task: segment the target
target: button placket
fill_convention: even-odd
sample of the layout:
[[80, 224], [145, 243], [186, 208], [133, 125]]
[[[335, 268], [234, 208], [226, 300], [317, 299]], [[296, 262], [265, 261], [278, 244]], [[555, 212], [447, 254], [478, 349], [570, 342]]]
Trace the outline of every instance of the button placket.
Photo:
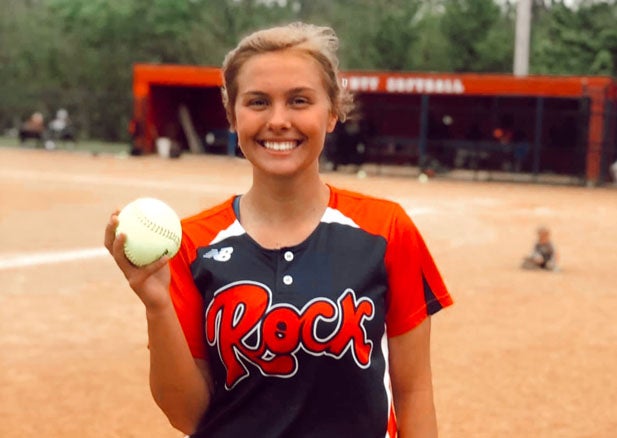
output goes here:
[[[289, 262], [293, 261], [294, 257], [294, 255], [292, 251], [288, 250], [284, 252], [283, 257], [285, 261]], [[285, 275], [284, 275], [282, 279], [283, 283], [287, 286], [290, 286], [293, 282], [293, 278], [291, 275], [287, 274]]]

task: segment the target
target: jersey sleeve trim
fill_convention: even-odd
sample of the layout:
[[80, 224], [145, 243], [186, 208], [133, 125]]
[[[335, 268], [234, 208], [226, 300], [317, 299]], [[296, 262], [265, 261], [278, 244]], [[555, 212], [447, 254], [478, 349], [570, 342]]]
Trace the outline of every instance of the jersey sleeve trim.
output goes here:
[[396, 325], [396, 327], [387, 326], [387, 331], [388, 337], [394, 337], [405, 333], [413, 329], [422, 323], [426, 318], [431, 316], [454, 303], [451, 297], [447, 292], [438, 296], [435, 295], [425, 278], [423, 278], [424, 296], [425, 304]]
[[389, 307], [386, 319], [388, 336], [396, 336], [413, 329], [428, 317], [453, 303], [442, 277], [422, 236], [412, 220], [398, 204], [392, 212], [392, 216], [388, 237], [388, 247], [386, 251], [386, 266], [388, 274], [389, 289], [387, 302]]

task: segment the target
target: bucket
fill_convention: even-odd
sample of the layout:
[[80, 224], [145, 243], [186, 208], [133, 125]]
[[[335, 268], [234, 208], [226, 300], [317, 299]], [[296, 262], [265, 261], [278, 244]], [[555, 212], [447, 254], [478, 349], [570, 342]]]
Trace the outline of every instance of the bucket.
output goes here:
[[168, 158], [170, 157], [171, 145], [171, 141], [169, 138], [163, 137], [159, 137], [156, 141], [156, 146], [157, 152], [159, 156], [164, 158]]

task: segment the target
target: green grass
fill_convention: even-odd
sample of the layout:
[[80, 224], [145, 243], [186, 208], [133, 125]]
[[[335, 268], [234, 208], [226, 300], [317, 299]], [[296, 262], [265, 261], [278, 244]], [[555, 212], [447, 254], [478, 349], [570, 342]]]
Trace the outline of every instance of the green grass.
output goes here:
[[[112, 142], [106, 142], [95, 140], [81, 140], [76, 143], [66, 142], [56, 142], [56, 149], [61, 150], [68, 150], [82, 152], [87, 152], [104, 154], [106, 153], [113, 154], [128, 153], [130, 149], [129, 143], [123, 142], [118, 143]], [[5, 136], [0, 136], [0, 147], [6, 147], [41, 148], [41, 144], [37, 145], [33, 140], [29, 140], [24, 143], [24, 145], [20, 145], [19, 141], [17, 138]]]

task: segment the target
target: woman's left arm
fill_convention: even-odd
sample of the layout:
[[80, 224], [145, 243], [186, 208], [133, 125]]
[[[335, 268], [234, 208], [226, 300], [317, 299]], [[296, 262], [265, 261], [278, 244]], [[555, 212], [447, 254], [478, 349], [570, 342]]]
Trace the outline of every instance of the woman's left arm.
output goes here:
[[430, 355], [430, 316], [419, 325], [413, 329], [401, 335], [390, 338], [388, 342], [389, 350], [390, 372], [393, 394], [393, 398], [397, 421], [399, 438], [436, 438], [438, 434], [435, 408], [434, 404]]

